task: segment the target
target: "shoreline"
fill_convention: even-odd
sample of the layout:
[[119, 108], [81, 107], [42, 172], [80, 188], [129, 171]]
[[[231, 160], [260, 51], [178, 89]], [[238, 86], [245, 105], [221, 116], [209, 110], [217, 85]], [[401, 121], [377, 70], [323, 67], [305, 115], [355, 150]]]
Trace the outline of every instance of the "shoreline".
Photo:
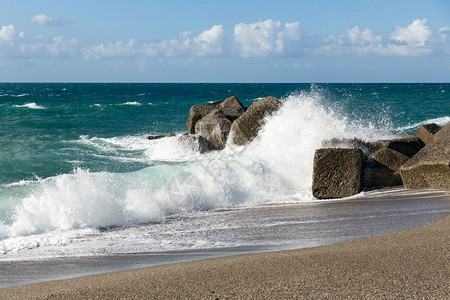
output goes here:
[[[441, 298], [450, 296], [450, 288], [446, 284], [450, 275], [450, 214], [442, 218], [422, 226], [397, 232], [360, 238], [333, 245], [291, 250], [248, 254], [165, 265], [75, 278], [0, 289], [0, 298], [15, 299], [42, 299], [52, 296], [61, 299], [95, 298], [102, 299], [130, 299], [134, 297], [147, 299], [176, 298], [250, 298], [263, 295], [267, 298], [324, 297], [336, 296], [353, 298], [370, 297], [377, 298], [388, 297], [434, 297]], [[443, 201], [449, 201], [448, 195], [443, 195]]]

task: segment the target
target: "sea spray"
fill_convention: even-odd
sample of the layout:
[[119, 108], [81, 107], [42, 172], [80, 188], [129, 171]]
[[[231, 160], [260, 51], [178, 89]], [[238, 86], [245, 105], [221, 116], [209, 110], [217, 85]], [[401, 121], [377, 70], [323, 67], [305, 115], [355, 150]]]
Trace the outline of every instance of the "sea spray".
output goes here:
[[[358, 137], [367, 140], [377, 138], [373, 127], [366, 127], [360, 122], [351, 122], [334, 110], [323, 106], [321, 93], [298, 93], [287, 96], [280, 110], [268, 118], [257, 139], [245, 147], [237, 147], [229, 143], [226, 149], [201, 155], [179, 144], [175, 136], [153, 141], [145, 141], [148, 147], [144, 150], [143, 139], [137, 141], [136, 137], [107, 139], [82, 137], [83, 143], [100, 148], [101, 152], [117, 151], [117, 147], [135, 151], [141, 149], [148, 162], [157, 164], [134, 172], [123, 173], [95, 172], [79, 169], [70, 174], [64, 174], [41, 180], [34, 184], [31, 192], [15, 207], [13, 221], [8, 226], [9, 236], [23, 236], [54, 231], [111, 226], [129, 226], [144, 223], [161, 221], [169, 214], [193, 210], [201, 210], [282, 201], [287, 197], [309, 191], [311, 186], [312, 166], [314, 151], [321, 146], [321, 140]], [[303, 202], [311, 197], [298, 200]]]
[[[12, 181], [7, 173], [3, 173], [0, 188], [0, 252], [6, 253], [49, 245], [67, 245], [76, 240], [86, 241], [109, 232], [117, 239], [114, 243], [119, 244], [122, 239], [124, 250], [128, 240], [120, 230], [137, 230], [136, 243], [141, 243], [139, 236], [143, 234], [150, 248], [153, 235], [158, 235], [158, 228], [188, 214], [199, 214], [206, 217], [218, 208], [233, 209], [266, 203], [307, 202], [312, 200], [310, 189], [314, 150], [321, 146], [321, 140], [336, 138], [358, 138], [368, 141], [390, 137], [390, 132], [403, 126], [408, 133], [425, 120], [436, 120], [441, 123], [449, 119], [441, 110], [413, 122], [399, 120], [395, 114], [395, 103], [386, 104], [359, 99], [360, 87], [350, 85], [335, 87], [304, 86], [293, 93], [283, 93], [284, 105], [278, 112], [268, 118], [258, 137], [247, 146], [240, 147], [230, 144], [223, 150], [200, 154], [177, 142], [177, 137], [169, 137], [150, 141], [145, 138], [148, 134], [161, 134], [169, 132], [182, 132], [190, 105], [216, 100], [242, 87], [238, 84], [223, 93], [196, 101], [206, 91], [202, 87], [186, 102], [155, 97], [142, 99], [138, 103], [147, 103], [150, 99], [155, 105], [132, 106], [119, 104], [136, 102], [136, 98], [110, 95], [104, 98], [83, 94], [83, 101], [75, 100], [64, 102], [60, 97], [37, 101], [46, 110], [18, 109], [12, 105], [23, 105], [24, 101], [2, 104], [0, 112], [8, 113], [1, 121], [10, 120], [14, 126], [7, 138], [17, 138], [17, 147], [4, 153], [26, 153], [20, 157], [39, 156], [25, 161]], [[151, 245], [151, 249], [179, 249], [185, 242], [172, 240], [170, 231], [164, 245]], [[21, 128], [30, 128], [28, 135], [16, 137]], [[37, 178], [23, 166], [31, 166], [41, 178]], [[259, 97], [258, 93], [242, 101], [246, 103]], [[204, 242], [199, 240], [191, 243], [201, 248]], [[50, 168], [62, 162], [67, 162], [64, 167]], [[385, 93], [379, 86], [377, 99]], [[36, 95], [31, 95], [26, 101], [31, 103]], [[34, 137], [41, 139], [43, 144], [35, 143]], [[52, 118], [60, 118], [60, 123], [53, 123]], [[10, 160], [3, 162], [3, 166], [10, 166]], [[266, 91], [262, 96], [276, 95]], [[72, 122], [73, 126], [64, 126], [65, 122]], [[69, 85], [67, 90], [77, 95]], [[42, 127], [40, 122], [52, 124]], [[189, 229], [176, 228], [182, 232]], [[289, 91], [296, 90], [288, 85]]]

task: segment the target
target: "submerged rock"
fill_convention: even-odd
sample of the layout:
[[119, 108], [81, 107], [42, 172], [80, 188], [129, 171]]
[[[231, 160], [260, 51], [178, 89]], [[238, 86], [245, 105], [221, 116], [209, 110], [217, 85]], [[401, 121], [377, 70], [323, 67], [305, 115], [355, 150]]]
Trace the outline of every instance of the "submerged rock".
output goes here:
[[282, 103], [280, 100], [274, 97], [266, 97], [251, 104], [251, 106], [237, 119], [232, 123], [231, 130], [234, 143], [238, 145], [244, 145], [248, 143], [254, 139], [257, 135], [264, 122], [264, 118], [269, 115], [278, 110]]
[[431, 143], [434, 142], [434, 137], [437, 132], [441, 129], [438, 125], [434, 123], [429, 123], [431, 124], [426, 124], [421, 126], [415, 133], [415, 136], [419, 137], [426, 145]]
[[346, 197], [354, 195], [360, 192], [362, 188], [362, 174], [364, 162], [362, 150], [358, 149], [327, 148], [329, 149], [320, 149], [316, 150], [314, 158], [313, 183], [312, 188], [313, 196], [319, 199], [338, 198]]
[[400, 170], [402, 179], [405, 186], [410, 189], [415, 189], [428, 188], [442, 190], [450, 190], [450, 125], [449, 123], [434, 135], [434, 142], [428, 144], [415, 155], [407, 162], [401, 166]]
[[160, 139], [165, 137], [167, 136], [161, 135], [151, 135], [147, 136], [148, 141], [149, 140], [153, 140]]
[[225, 147], [230, 130], [231, 126], [231, 122], [225, 115], [222, 111], [218, 109], [213, 109], [209, 114], [205, 116], [196, 123], [195, 128], [195, 133], [200, 135], [206, 139], [216, 150], [221, 150]]
[[170, 133], [167, 135], [151, 135], [147, 136], [147, 139], [150, 140], [154, 140], [161, 139], [167, 137], [172, 137], [176, 135], [174, 133]]
[[245, 108], [234, 95], [224, 100], [216, 102], [203, 105], [195, 105], [190, 108], [189, 116], [186, 122], [188, 133], [195, 134], [195, 126], [198, 121], [205, 116], [215, 109], [220, 109], [223, 113], [231, 122], [237, 119], [245, 110]]

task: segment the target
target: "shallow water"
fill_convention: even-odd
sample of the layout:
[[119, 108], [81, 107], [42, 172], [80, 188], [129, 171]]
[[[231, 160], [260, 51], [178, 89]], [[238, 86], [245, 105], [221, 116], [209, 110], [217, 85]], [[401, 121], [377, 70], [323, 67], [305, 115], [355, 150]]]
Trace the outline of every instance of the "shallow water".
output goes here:
[[[258, 227], [268, 234], [265, 221], [255, 221], [252, 213], [270, 204], [270, 209], [288, 204], [304, 209], [303, 204], [315, 203], [311, 193], [312, 168], [314, 151], [321, 146], [321, 141], [333, 138], [358, 138], [368, 141], [392, 137], [397, 133], [411, 133], [424, 123], [433, 121], [442, 125], [450, 121], [450, 84], [71, 84], [62, 84], [0, 84], [0, 260], [81, 256], [154, 251], [190, 251], [195, 249], [260, 246]], [[268, 118], [257, 139], [244, 148], [229, 143], [225, 150], [201, 155], [175, 137], [149, 141], [146, 136], [152, 134], [182, 133], [190, 105], [220, 100], [234, 94], [246, 105], [268, 95], [280, 97], [285, 105], [275, 114]], [[251, 230], [241, 224], [220, 223], [230, 212], [252, 220], [254, 225]], [[244, 238], [233, 240], [234, 233], [226, 230], [234, 225]], [[277, 241], [280, 232], [274, 232], [270, 237]]]
[[[314, 247], [347, 241], [352, 239], [398, 231], [421, 225], [448, 214], [450, 210], [450, 194], [441, 192], [425, 191], [406, 191], [402, 189], [376, 191], [341, 200], [317, 201], [313, 203], [305, 203], [267, 204], [249, 208], [231, 209], [175, 215], [162, 224], [107, 230], [101, 234], [84, 237], [67, 245], [62, 255], [69, 253], [69, 257], [54, 258], [55, 254], [49, 247], [35, 248], [26, 252], [18, 252], [8, 257], [13, 261], [0, 262], [2, 273], [0, 280], [0, 288], [47, 280], [52, 280], [138, 268], [187, 261], [249, 253]], [[50, 254], [47, 259], [34, 260], [37, 257], [46, 257], [46, 251]], [[127, 244], [124, 249], [124, 242], [132, 244], [133, 252]], [[128, 236], [127, 241], [119, 236]], [[93, 253], [97, 255], [85, 256]], [[159, 233], [156, 237], [154, 231]]]

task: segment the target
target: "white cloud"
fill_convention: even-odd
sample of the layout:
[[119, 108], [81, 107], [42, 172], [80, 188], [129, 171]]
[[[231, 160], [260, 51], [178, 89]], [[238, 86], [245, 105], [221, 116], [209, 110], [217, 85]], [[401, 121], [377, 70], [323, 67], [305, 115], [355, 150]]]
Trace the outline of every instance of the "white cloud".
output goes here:
[[31, 16], [30, 22], [33, 23], [45, 26], [65, 26], [69, 24], [69, 21], [64, 19], [56, 19], [50, 16], [44, 15], [46, 14], [39, 14], [32, 17]]
[[197, 54], [201, 56], [208, 55], [220, 54], [222, 51], [222, 43], [224, 39], [224, 29], [223, 25], [214, 25], [211, 29], [204, 31], [197, 36], [193, 40], [194, 45], [194, 50], [198, 51]]
[[381, 36], [375, 36], [372, 32], [371, 30], [366, 28], [365, 30], [361, 32], [358, 26], [356, 26], [346, 32], [348, 38], [352, 44], [362, 46], [367, 46], [380, 43], [381, 41]]
[[[155, 43], [140, 44], [133, 39], [111, 43], [101, 43], [95, 46], [87, 47], [80, 46], [76, 39], [70, 39], [63, 36], [46, 36], [28, 37], [23, 31], [19, 32], [12, 24], [0, 27], [0, 57], [11, 57], [35, 58], [44, 57], [81, 57], [85, 59], [138, 58], [144, 60], [149, 57], [163, 58], [168, 57], [179, 57], [193, 60], [197, 57], [224, 57], [228, 56], [251, 57], [287, 56], [298, 57], [307, 55], [319, 56], [361, 55], [384, 56], [409, 56], [438, 55], [449, 55], [450, 30], [449, 26], [442, 26], [434, 36], [426, 24], [428, 19], [418, 19], [404, 27], [397, 26], [392, 33], [383, 35], [373, 32], [370, 28], [361, 29], [357, 25], [343, 32], [335, 34], [329, 34], [300, 31], [299, 22], [285, 23], [269, 19], [264, 21], [247, 24], [241, 23], [235, 25], [232, 38], [226, 39], [224, 25], [215, 25], [197, 35], [189, 31], [182, 32], [178, 38], [172, 39], [165, 39]], [[54, 18], [41, 14], [30, 19], [34, 23], [44, 25], [55, 25], [59, 23]]]
[[298, 22], [292, 23], [287, 23], [283, 26], [280, 21], [274, 21], [270, 19], [265, 21], [248, 24], [241, 23], [234, 26], [234, 50], [237, 55], [244, 57], [262, 57], [275, 54], [276, 55], [280, 55], [285, 54], [286, 50], [287, 44], [291, 42], [296, 42], [300, 40], [300, 31]]
[[450, 30], [449, 26], [444, 26], [439, 29], [439, 33], [441, 37], [441, 40], [445, 42], [446, 40], [447, 42], [448, 37], [450, 34]]
[[426, 25], [428, 19], [415, 19], [411, 24], [406, 27], [397, 26], [394, 32], [391, 34], [390, 39], [401, 42], [405, 42], [408, 46], [413, 47], [419, 47], [424, 46], [426, 41], [427, 41], [431, 34], [430, 29]]
[[7, 26], [2, 26], [1, 30], [0, 31], [0, 41], [10, 42], [13, 40], [15, 33], [15, 29], [13, 25], [11, 24]]
[[387, 38], [383, 39], [381, 35], [375, 35], [371, 30], [367, 28], [362, 31], [356, 26], [346, 31], [346, 34], [330, 35], [321, 42], [318, 47], [310, 49], [307, 53], [317, 55], [347, 55], [351, 54], [366, 55], [391, 56], [419, 56], [433, 54], [432, 47], [426, 44], [433, 32], [426, 26], [427, 19], [417, 19], [406, 27], [401, 27], [397, 26], [394, 32]]
[[199, 57], [206, 56], [215, 56], [223, 53], [224, 31], [224, 25], [214, 25], [213, 27], [200, 33], [199, 35], [192, 37], [192, 32], [183, 32], [181, 35], [181, 39], [172, 39], [166, 40], [156, 43], [145, 44], [142, 49], [142, 50], [145, 55], [153, 57], [158, 56], [166, 57], [187, 56], [195, 56]]
[[45, 25], [51, 23], [53, 20], [53, 18], [48, 16], [44, 14], [39, 14], [32, 17], [31, 16], [30, 22], [32, 23], [36, 23], [41, 25]]
[[61, 57], [76, 56], [78, 49], [78, 43], [76, 39], [66, 39], [64, 36], [60, 35], [49, 39], [42, 37], [38, 37], [34, 42], [34, 40], [30, 43], [25, 43], [19, 46], [19, 53], [26, 57]]
[[135, 45], [136, 43], [134, 39], [129, 39], [127, 45], [120, 41], [118, 41], [115, 43], [101, 44], [97, 46], [82, 49], [82, 54], [85, 59], [98, 59], [120, 57], [124, 57], [131, 56], [136, 53]]
[[354, 54], [361, 55], [365, 55], [374, 54], [379, 55], [382, 50], [382, 37], [373, 33], [370, 29], [366, 28], [362, 31], [359, 28], [359, 26], [355, 26], [344, 33], [336, 35], [330, 35], [318, 42], [318, 46], [312, 48], [307, 50], [307, 54], [320, 55], [333, 56]]

